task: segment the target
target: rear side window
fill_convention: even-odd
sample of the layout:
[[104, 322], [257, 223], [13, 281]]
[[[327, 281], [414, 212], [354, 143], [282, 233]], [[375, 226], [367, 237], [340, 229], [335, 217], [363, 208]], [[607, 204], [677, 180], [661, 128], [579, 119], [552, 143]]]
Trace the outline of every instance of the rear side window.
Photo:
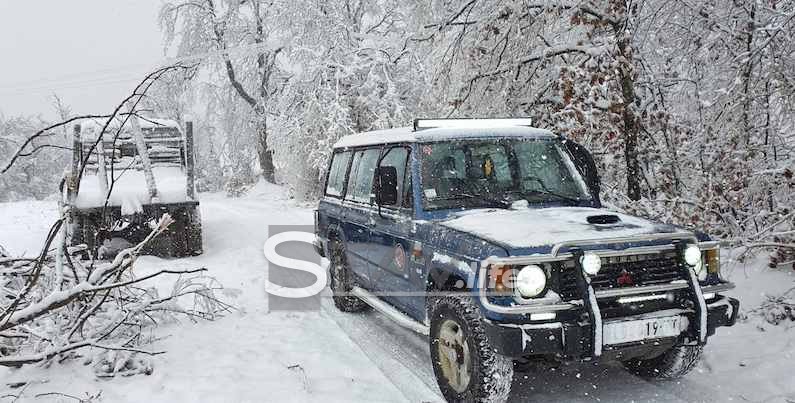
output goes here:
[[[406, 183], [405, 179], [406, 171], [406, 164], [409, 153], [408, 149], [404, 147], [394, 147], [386, 151], [381, 161], [380, 166], [384, 167], [389, 166], [395, 167], [397, 172], [397, 185], [398, 183], [397, 194], [399, 195], [396, 207], [401, 207], [401, 199], [406, 198], [401, 196], [405, 195], [406, 187]], [[410, 207], [410, 205], [403, 205], [403, 207]]]
[[347, 195], [349, 199], [360, 202], [369, 203], [372, 201], [373, 181], [376, 164], [380, 153], [380, 149], [370, 149], [356, 152], [351, 170]]
[[330, 167], [326, 189], [326, 194], [331, 196], [340, 197], [344, 191], [345, 181], [347, 170], [352, 153], [350, 151], [344, 152], [335, 153]]

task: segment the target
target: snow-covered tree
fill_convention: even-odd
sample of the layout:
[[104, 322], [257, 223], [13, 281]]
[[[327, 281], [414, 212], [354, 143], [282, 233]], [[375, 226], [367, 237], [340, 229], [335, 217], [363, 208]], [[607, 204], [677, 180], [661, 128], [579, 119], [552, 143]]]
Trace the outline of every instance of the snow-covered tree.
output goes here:
[[399, 0], [368, 1], [336, 0], [332, 1], [297, 1], [289, 8], [291, 20], [295, 22], [293, 46], [287, 51], [292, 68], [290, 80], [279, 97], [275, 147], [277, 164], [283, 176], [300, 196], [316, 195], [319, 183], [328, 161], [333, 143], [343, 135], [376, 129], [403, 126], [412, 119], [417, 105], [427, 87], [423, 72], [410, 49], [406, 48], [406, 36], [411, 32], [408, 12]]
[[177, 0], [164, 3], [161, 11], [160, 21], [166, 36], [166, 45], [176, 45], [177, 56], [187, 60], [195, 60], [202, 63], [204, 73], [209, 75], [218, 82], [218, 75], [224, 76], [225, 87], [233, 92], [251, 108], [256, 118], [257, 130], [253, 132], [244, 132], [235, 134], [252, 136], [256, 141], [259, 166], [266, 180], [274, 181], [273, 154], [268, 141], [268, 115], [271, 98], [278, 89], [280, 81], [278, 59], [287, 38], [279, 27], [285, 24], [279, 12], [284, 4], [259, 0], [244, 1], [236, 0], [214, 0], [195, 1]]
[[[0, 201], [12, 201], [32, 198], [37, 199], [42, 199], [52, 195], [57, 192], [58, 183], [66, 166], [67, 154], [62, 150], [67, 147], [68, 143], [60, 131], [49, 132], [33, 141], [25, 153], [35, 158], [30, 158], [22, 160], [16, 165], [9, 167], [8, 173], [0, 176]], [[40, 118], [26, 117], [17, 117], [7, 118], [0, 114], [0, 160], [7, 162], [18, 150], [25, 140], [39, 128], [47, 125]]]

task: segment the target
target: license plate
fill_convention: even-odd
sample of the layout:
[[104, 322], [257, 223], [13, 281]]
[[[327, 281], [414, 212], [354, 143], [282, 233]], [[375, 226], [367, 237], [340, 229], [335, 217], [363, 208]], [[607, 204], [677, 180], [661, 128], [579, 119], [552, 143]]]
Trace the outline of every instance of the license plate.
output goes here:
[[682, 316], [672, 316], [656, 318], [626, 321], [620, 321], [605, 323], [603, 327], [603, 345], [612, 345], [658, 338], [673, 337], [678, 336], [681, 332], [687, 328], [687, 318]]

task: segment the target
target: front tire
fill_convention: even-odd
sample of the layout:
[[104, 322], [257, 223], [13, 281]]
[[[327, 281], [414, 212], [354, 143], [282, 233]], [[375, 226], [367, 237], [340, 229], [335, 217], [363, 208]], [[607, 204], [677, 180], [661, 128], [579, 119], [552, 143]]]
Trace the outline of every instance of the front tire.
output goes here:
[[356, 296], [350, 294], [355, 282], [347, 262], [344, 248], [339, 241], [333, 241], [330, 245], [330, 287], [333, 293], [333, 300], [336, 307], [343, 312], [361, 312], [369, 309], [369, 305]]
[[656, 380], [672, 380], [680, 378], [693, 370], [700, 360], [703, 350], [703, 346], [691, 346], [684, 345], [680, 346], [675, 346], [659, 356], [649, 359], [640, 359], [636, 358], [623, 362], [624, 366], [631, 372], [641, 377]]
[[429, 305], [430, 325], [430, 349], [433, 368], [440, 389], [447, 402], [504, 402], [508, 398], [513, 377], [513, 364], [512, 360], [495, 352], [488, 341], [477, 307], [469, 295], [450, 295], [433, 300]]

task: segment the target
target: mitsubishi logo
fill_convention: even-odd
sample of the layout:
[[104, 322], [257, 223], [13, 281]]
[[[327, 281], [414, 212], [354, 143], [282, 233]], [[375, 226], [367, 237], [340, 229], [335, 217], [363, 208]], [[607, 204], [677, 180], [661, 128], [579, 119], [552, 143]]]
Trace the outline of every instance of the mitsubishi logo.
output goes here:
[[617, 279], [617, 284], [619, 287], [624, 286], [630, 286], [634, 285], [634, 280], [631, 274], [625, 269], [624, 268], [621, 273]]

